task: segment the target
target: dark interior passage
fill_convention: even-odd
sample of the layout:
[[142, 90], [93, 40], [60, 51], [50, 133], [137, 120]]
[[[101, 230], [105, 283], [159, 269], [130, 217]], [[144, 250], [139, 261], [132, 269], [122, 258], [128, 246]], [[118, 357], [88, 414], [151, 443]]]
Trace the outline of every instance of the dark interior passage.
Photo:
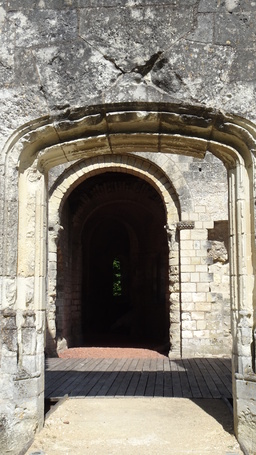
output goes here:
[[114, 218], [104, 217], [92, 234], [88, 251], [84, 250], [84, 262], [89, 265], [83, 269], [84, 278], [83, 282], [86, 283], [83, 290], [83, 331], [85, 335], [85, 341], [91, 338], [96, 338], [103, 339], [109, 334], [128, 334], [130, 330], [130, 317], [132, 306], [130, 291], [130, 242], [128, 233], [124, 225]]
[[168, 247], [165, 227], [166, 223], [166, 215], [162, 200], [157, 191], [147, 182], [130, 174], [111, 172], [107, 172], [88, 179], [79, 185], [69, 197], [69, 214], [74, 224], [79, 211], [80, 229], [80, 237], [73, 238], [72, 255], [73, 265], [80, 261], [76, 258], [81, 255], [79, 268], [72, 266], [81, 277], [81, 309], [79, 322], [82, 327], [73, 327], [72, 332], [80, 331], [80, 343], [72, 342], [73, 346], [78, 344], [100, 346], [142, 346], [147, 347], [168, 345], [169, 335], [168, 257]]

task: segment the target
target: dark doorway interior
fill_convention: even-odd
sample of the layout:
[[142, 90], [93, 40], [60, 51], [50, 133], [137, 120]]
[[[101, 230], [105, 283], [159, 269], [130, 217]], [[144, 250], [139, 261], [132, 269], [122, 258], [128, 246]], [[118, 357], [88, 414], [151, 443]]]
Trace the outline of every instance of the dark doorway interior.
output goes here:
[[[155, 347], [168, 344], [169, 336], [168, 256], [168, 247], [165, 227], [166, 223], [165, 210], [160, 196], [150, 184], [135, 176], [123, 173], [107, 172], [86, 180], [75, 189], [69, 200], [69, 207], [75, 213], [78, 207], [83, 220], [80, 249], [81, 255], [81, 329], [83, 345], [106, 346], [132, 346]], [[85, 200], [82, 213], [80, 206]]]

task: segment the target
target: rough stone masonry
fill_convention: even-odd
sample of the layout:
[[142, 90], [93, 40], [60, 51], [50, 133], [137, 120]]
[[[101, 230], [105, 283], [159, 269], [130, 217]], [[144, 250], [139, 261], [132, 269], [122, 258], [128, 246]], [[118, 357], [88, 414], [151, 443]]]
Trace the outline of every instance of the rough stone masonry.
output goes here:
[[[0, 445], [2, 454], [18, 454], [42, 426], [44, 417], [44, 355], [57, 355], [60, 350], [97, 340], [164, 346], [170, 357], [232, 356], [233, 370], [234, 426], [238, 440], [250, 454], [256, 454], [256, 386], [255, 363], [256, 344], [255, 269], [255, 179], [256, 70], [255, 65], [256, 35], [256, 2], [245, 0], [38, 0], [0, 0], [0, 258], [0, 292], [1, 297], [0, 330]], [[113, 281], [120, 279], [118, 293], [113, 291]]]

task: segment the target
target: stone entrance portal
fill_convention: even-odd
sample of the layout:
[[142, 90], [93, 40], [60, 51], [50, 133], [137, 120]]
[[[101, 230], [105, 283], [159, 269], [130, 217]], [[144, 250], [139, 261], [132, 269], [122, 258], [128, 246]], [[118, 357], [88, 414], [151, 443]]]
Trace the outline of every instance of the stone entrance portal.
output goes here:
[[[179, 356], [179, 326], [177, 314], [179, 310], [178, 287], [170, 289], [171, 277], [177, 281], [178, 259], [178, 243], [174, 236], [171, 242], [167, 220], [174, 224], [178, 222], [178, 203], [177, 196], [167, 177], [155, 167], [162, 179], [162, 186], [152, 184], [143, 168], [147, 169], [148, 163], [144, 160], [137, 160], [137, 166], [130, 166], [130, 157], [109, 157], [109, 162], [99, 171], [97, 163], [93, 161], [80, 163], [84, 171], [80, 179], [75, 180], [75, 188], [69, 188], [77, 174], [76, 166], [60, 177], [65, 181], [68, 196], [64, 199], [59, 217], [61, 227], [58, 232], [50, 230], [49, 240], [57, 263], [50, 281], [56, 289], [56, 301], [48, 307], [48, 325], [47, 352], [90, 343], [107, 345], [162, 346], [168, 351], [170, 344], [170, 333], [173, 329], [173, 348]], [[50, 223], [54, 224], [56, 213], [56, 192], [54, 188], [50, 200]], [[171, 270], [169, 263], [171, 257], [173, 262]], [[55, 261], [51, 262], [50, 270], [54, 267]], [[170, 317], [170, 307], [175, 320]], [[55, 295], [50, 289], [49, 296]], [[162, 197], [165, 187], [165, 199]], [[54, 187], [59, 188], [59, 181]], [[89, 174], [94, 169], [94, 175]]]
[[[231, 295], [230, 313], [233, 344], [232, 359], [235, 430], [240, 441], [253, 440], [256, 415], [254, 397], [255, 393], [255, 295], [254, 198], [252, 154], [255, 150], [254, 125], [243, 119], [189, 106], [134, 104], [97, 106], [68, 113], [61, 118], [43, 118], [19, 129], [6, 145], [5, 178], [2, 240], [5, 260], [1, 282], [2, 311], [2, 362], [7, 393], [3, 403], [6, 421], [11, 422], [21, 443], [43, 425], [44, 381], [44, 355], [45, 345], [52, 352], [81, 342], [96, 321], [96, 327], [108, 325], [113, 330], [130, 311], [138, 313], [128, 330], [136, 335], [141, 334], [142, 321], [145, 341], [150, 331], [157, 340], [158, 327], [162, 329], [164, 343], [168, 332], [169, 356], [175, 358], [212, 354], [223, 330], [217, 326], [220, 302], [214, 299], [211, 291], [219, 265], [210, 269], [209, 261], [226, 256], [215, 252], [220, 241], [218, 226], [224, 226], [222, 218], [207, 219], [208, 200], [194, 203], [186, 184], [185, 172], [192, 169], [197, 178], [203, 167], [197, 165], [197, 160], [205, 160], [208, 155], [220, 160], [227, 170], [229, 221]], [[105, 309], [113, 307], [115, 298], [120, 301], [120, 318], [117, 310], [107, 324]], [[211, 250], [211, 258], [207, 258], [207, 249]], [[114, 283], [119, 294], [113, 294]], [[99, 311], [94, 310], [93, 298]], [[12, 239], [17, 239], [17, 246], [13, 244]]]
[[[84, 180], [69, 196], [64, 206], [61, 224], [64, 228], [59, 240], [57, 300], [57, 313], [56, 330], [61, 339], [65, 338], [69, 347], [83, 344], [106, 345], [165, 345], [168, 351], [169, 332], [168, 254], [168, 248], [166, 226], [166, 212], [160, 195], [147, 181], [128, 173], [105, 172], [99, 175]], [[60, 297], [63, 293], [70, 296], [70, 301], [66, 302]], [[64, 257], [70, 268], [62, 266]], [[68, 317], [63, 320], [63, 306]]]

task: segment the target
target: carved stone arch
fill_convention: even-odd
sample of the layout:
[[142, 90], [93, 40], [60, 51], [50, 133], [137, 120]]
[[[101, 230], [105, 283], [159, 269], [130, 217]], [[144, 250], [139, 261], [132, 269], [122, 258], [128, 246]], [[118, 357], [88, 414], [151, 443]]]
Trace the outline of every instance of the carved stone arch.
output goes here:
[[[56, 339], [56, 328], [54, 324], [55, 303], [57, 275], [57, 245], [60, 226], [61, 226], [61, 212], [66, 200], [75, 188], [78, 188], [81, 183], [87, 179], [108, 172], [134, 175], [147, 182], [156, 190], [163, 202], [163, 206], [166, 213], [166, 225], [169, 226], [167, 234], [172, 230], [172, 242], [168, 244], [170, 248], [169, 254], [170, 260], [169, 269], [169, 283], [168, 287], [170, 294], [169, 300], [170, 310], [170, 338], [172, 341], [170, 356], [175, 357], [179, 357], [181, 348], [180, 329], [180, 303], [177, 276], [179, 276], [179, 248], [176, 237], [176, 227], [180, 219], [180, 215], [179, 200], [174, 189], [171, 181], [161, 168], [152, 163], [149, 159], [138, 157], [116, 154], [114, 155], [97, 156], [86, 160], [80, 161], [71, 166], [61, 174], [54, 184], [51, 190], [49, 200], [48, 220], [50, 228], [49, 237], [49, 249], [51, 258], [49, 264], [50, 275], [49, 284], [49, 305], [50, 311], [48, 324], [49, 334], [49, 344], [52, 345], [51, 340]], [[72, 220], [73, 229], [72, 230], [75, 238], [79, 238], [81, 230], [86, 219], [83, 215], [85, 201], [83, 203]], [[64, 340], [62, 339], [58, 346], [63, 346]], [[175, 291], [172, 286], [173, 282], [176, 282]], [[79, 254], [79, 247], [76, 255], [76, 261]], [[57, 340], [54, 345], [56, 346]]]
[[[232, 115], [226, 115], [198, 107], [143, 103], [95, 106], [66, 113], [61, 117], [55, 118], [46, 117], [32, 122], [19, 129], [9, 140], [3, 151], [6, 157], [4, 173], [5, 179], [3, 190], [4, 205], [2, 213], [3, 218], [1, 239], [4, 256], [1, 281], [1, 294], [5, 317], [15, 321], [17, 340], [13, 353], [3, 349], [1, 361], [4, 365], [7, 355], [11, 356], [13, 368], [5, 374], [11, 396], [17, 398], [5, 404], [8, 418], [13, 420], [21, 437], [27, 430], [16, 415], [15, 406], [22, 408], [23, 396], [18, 386], [20, 380], [27, 380], [31, 392], [30, 399], [32, 412], [27, 420], [27, 426], [32, 435], [34, 429], [43, 423], [45, 304], [47, 268], [47, 255], [51, 256], [51, 250], [47, 248], [47, 174], [49, 169], [54, 166], [96, 156], [148, 153], [180, 154], [201, 157], [208, 151], [218, 157], [228, 169], [229, 194], [229, 213], [231, 248], [231, 306], [233, 349], [233, 379], [235, 428], [239, 441], [251, 441], [251, 452], [255, 451], [254, 426], [256, 421], [255, 400], [255, 368], [254, 362], [255, 343], [253, 332], [256, 323], [255, 304], [254, 185], [255, 125], [245, 119]], [[28, 327], [31, 334], [30, 344], [24, 352], [24, 337]], [[12, 239], [17, 239], [17, 248], [13, 246]], [[17, 224], [9, 223], [16, 216]], [[59, 198], [63, 197], [60, 184]], [[250, 385], [250, 394], [246, 393]]]
[[[121, 172], [127, 172], [132, 174], [141, 176], [145, 180], [149, 182], [157, 190], [165, 204], [167, 214], [167, 218], [173, 214], [177, 216], [176, 211], [180, 217], [179, 198], [179, 187], [177, 192], [175, 187], [176, 181], [175, 179], [170, 180], [167, 174], [158, 166], [153, 164], [151, 160], [138, 157], [135, 159], [131, 156], [123, 154], [119, 155], [105, 155], [104, 157], [98, 156], [77, 162], [62, 173], [53, 186], [49, 196], [50, 211], [53, 206], [52, 212], [56, 213], [50, 217], [51, 221], [59, 223], [56, 218], [62, 205], [68, 196], [73, 190], [85, 178], [85, 174], [88, 177], [108, 171]], [[181, 178], [180, 172], [177, 172], [179, 178], [178, 183], [182, 180], [183, 186], [187, 186], [185, 180]], [[175, 218], [175, 223], [179, 220]], [[62, 192], [62, 197], [59, 196]]]

